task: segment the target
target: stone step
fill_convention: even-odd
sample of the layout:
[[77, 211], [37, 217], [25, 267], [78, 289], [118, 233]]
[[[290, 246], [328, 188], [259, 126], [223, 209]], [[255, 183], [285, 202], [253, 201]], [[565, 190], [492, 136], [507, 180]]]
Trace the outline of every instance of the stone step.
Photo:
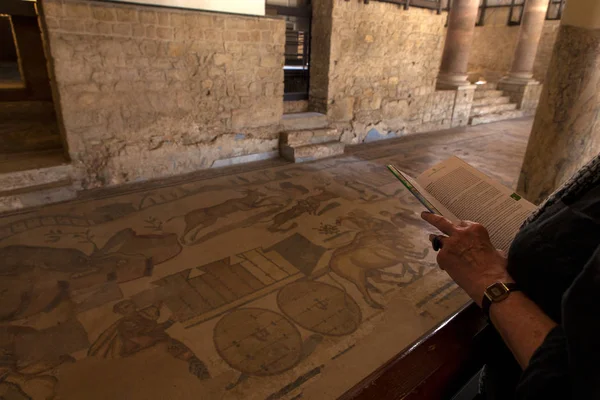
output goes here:
[[474, 99], [488, 98], [495, 97], [499, 97], [503, 96], [503, 92], [499, 90], [482, 90], [476, 89], [474, 95]]
[[502, 112], [515, 110], [517, 108], [517, 104], [513, 103], [509, 103], [505, 104], [495, 104], [487, 105], [476, 107], [471, 107], [470, 117], [477, 116], [488, 114], [493, 114]]
[[52, 101], [15, 101], [13, 102], [0, 102], [0, 120], [4, 121], [9, 120], [23, 120], [30, 121], [32, 120], [41, 121], [56, 120], [54, 105]]
[[62, 143], [59, 134], [53, 103], [46, 101], [24, 101], [20, 102], [0, 102], [0, 153], [19, 153], [58, 149], [62, 148]]
[[329, 142], [319, 143], [295, 147], [288, 145], [280, 145], [281, 156], [290, 161], [297, 163], [316, 160], [330, 157], [340, 155], [344, 153], [345, 144], [337, 141], [333, 141]]
[[496, 90], [497, 88], [497, 83], [493, 82], [488, 82], [484, 84], [475, 84], [477, 85], [477, 89], [475, 90]]
[[502, 96], [500, 97], [486, 97], [479, 99], [473, 101], [472, 106], [475, 107], [498, 104], [507, 104], [511, 101], [509, 96]]
[[68, 163], [61, 151], [47, 152], [13, 155], [0, 157], [0, 212], [3, 212], [68, 200], [76, 197], [75, 174], [73, 166]]
[[307, 130], [325, 128], [328, 126], [327, 116], [323, 114], [314, 112], [305, 112], [301, 113], [284, 114], [282, 118], [282, 124], [285, 131], [303, 130]]
[[521, 110], [515, 110], [511, 111], [507, 111], [496, 113], [470, 117], [470, 125], [476, 125], [494, 122], [511, 119], [518, 118], [528, 115], [525, 111]]
[[334, 141], [338, 141], [340, 135], [337, 129], [315, 129], [313, 130], [307, 130], [283, 132], [280, 137], [282, 144], [286, 144], [292, 146], [296, 146], [320, 143]]

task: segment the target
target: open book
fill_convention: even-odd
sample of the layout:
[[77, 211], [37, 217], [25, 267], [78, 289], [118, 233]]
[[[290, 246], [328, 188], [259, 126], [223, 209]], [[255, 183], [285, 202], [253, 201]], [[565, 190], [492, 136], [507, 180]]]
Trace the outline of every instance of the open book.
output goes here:
[[495, 181], [457, 157], [451, 157], [424, 172], [415, 179], [400, 171], [392, 165], [387, 166], [390, 170], [425, 207], [430, 211], [444, 216], [456, 224], [461, 220], [468, 220], [480, 223], [488, 230], [492, 243], [498, 249], [507, 250], [518, 231], [520, 226], [527, 217], [536, 207], [508, 188]]

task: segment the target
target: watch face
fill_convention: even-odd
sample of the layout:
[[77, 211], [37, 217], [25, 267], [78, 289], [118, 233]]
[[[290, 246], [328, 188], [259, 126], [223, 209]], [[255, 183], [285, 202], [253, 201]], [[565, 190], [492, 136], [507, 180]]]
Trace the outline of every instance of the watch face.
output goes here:
[[491, 285], [487, 288], [485, 293], [488, 298], [493, 302], [497, 302], [505, 299], [509, 293], [509, 289], [502, 283], [498, 282]]

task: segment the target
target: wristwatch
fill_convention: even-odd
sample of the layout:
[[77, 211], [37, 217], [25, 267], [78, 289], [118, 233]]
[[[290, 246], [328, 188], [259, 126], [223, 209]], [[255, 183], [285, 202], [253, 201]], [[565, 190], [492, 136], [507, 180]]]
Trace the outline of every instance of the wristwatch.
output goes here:
[[489, 310], [492, 303], [496, 303], [500, 302], [504, 300], [508, 297], [511, 292], [515, 291], [519, 291], [520, 289], [516, 283], [508, 283], [496, 282], [486, 288], [483, 298], [482, 303], [482, 309], [487, 318], [489, 318]]

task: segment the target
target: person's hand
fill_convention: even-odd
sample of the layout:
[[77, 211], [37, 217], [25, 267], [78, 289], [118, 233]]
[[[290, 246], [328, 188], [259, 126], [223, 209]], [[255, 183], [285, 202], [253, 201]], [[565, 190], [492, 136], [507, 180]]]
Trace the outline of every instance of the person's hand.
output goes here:
[[480, 306], [482, 301], [485, 289], [490, 285], [496, 282], [514, 282], [506, 270], [507, 261], [503, 254], [494, 248], [490, 240], [487, 230], [480, 224], [463, 220], [459, 225], [455, 225], [443, 216], [438, 215], [427, 212], [422, 212], [421, 217], [446, 235], [430, 235], [431, 242], [438, 236], [441, 246], [437, 257], [437, 261], [440, 267], [447, 272], [456, 283], [463, 288], [472, 299]]

